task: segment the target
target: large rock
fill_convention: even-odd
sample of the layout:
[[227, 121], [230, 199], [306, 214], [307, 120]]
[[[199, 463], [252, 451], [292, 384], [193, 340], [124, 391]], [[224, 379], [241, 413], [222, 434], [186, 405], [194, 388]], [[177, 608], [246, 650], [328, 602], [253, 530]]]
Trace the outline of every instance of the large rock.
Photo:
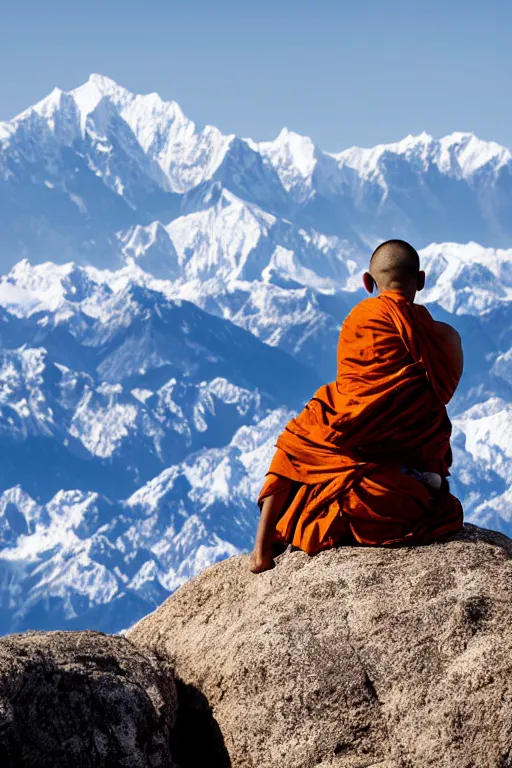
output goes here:
[[173, 764], [170, 752], [170, 733], [176, 717], [176, 689], [168, 667], [147, 653], [143, 654], [124, 638], [87, 631], [83, 632], [31, 632], [0, 638], [0, 767], [10, 768], [170, 768]]
[[[311, 558], [300, 552], [283, 554], [274, 570], [258, 576], [248, 573], [246, 557], [233, 558], [211, 568], [186, 585], [130, 631], [129, 638], [140, 646], [166, 654], [182, 682], [179, 689], [182, 733], [188, 733], [188, 746], [179, 758], [182, 766], [230, 766], [234, 768], [370, 768], [504, 768], [512, 763], [512, 541], [502, 535], [468, 526], [451, 542], [415, 548], [340, 548]], [[201, 728], [202, 740], [189, 738]]]

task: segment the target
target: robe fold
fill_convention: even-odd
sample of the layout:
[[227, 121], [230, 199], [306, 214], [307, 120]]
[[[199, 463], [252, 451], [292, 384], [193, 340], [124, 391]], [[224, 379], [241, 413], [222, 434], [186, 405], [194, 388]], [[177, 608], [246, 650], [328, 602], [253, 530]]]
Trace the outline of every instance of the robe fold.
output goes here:
[[[275, 530], [275, 540], [294, 545], [311, 554], [344, 543], [387, 546], [426, 543], [453, 533], [462, 526], [463, 513], [459, 500], [450, 493], [447, 479], [452, 459], [450, 445], [451, 424], [445, 409], [458, 384], [459, 370], [444, 336], [426, 308], [409, 302], [400, 291], [385, 291], [376, 297], [364, 300], [352, 310], [341, 328], [338, 344], [336, 381], [320, 387], [298, 416], [290, 420], [276, 442], [276, 450], [258, 498], [260, 508], [264, 497], [287, 489], [287, 503]], [[440, 490], [433, 494], [421, 481], [406, 473], [407, 468], [438, 473], [444, 478]]]

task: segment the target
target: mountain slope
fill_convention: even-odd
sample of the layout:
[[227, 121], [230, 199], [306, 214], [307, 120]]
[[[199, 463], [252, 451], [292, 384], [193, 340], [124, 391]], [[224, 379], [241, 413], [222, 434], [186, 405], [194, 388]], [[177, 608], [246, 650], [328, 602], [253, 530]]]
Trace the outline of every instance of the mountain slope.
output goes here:
[[[49, 96], [11, 121], [0, 123], [0, 176], [4, 185], [0, 222], [3, 230], [0, 265], [5, 271], [23, 256], [34, 262], [71, 260], [116, 268], [124, 263], [123, 247], [137, 227], [154, 227], [150, 240], [178, 217], [187, 217], [216, 206], [226, 193], [250, 207], [256, 206], [275, 218], [278, 227], [290, 226], [295, 239], [303, 228], [339, 238], [359, 254], [371, 243], [399, 233], [423, 247], [432, 242], [473, 240], [491, 247], [509, 246], [511, 233], [512, 162], [509, 150], [469, 134], [453, 134], [438, 141], [425, 134], [371, 149], [353, 148], [334, 155], [323, 152], [309, 140], [285, 129], [275, 141], [259, 143], [223, 135], [213, 126], [199, 127], [186, 117], [175, 102], [163, 102], [157, 94], [135, 95], [105, 77], [93, 74], [87, 83], [67, 93], [56, 88]], [[174, 259], [170, 245], [171, 274]], [[158, 269], [166, 269], [158, 258]]]

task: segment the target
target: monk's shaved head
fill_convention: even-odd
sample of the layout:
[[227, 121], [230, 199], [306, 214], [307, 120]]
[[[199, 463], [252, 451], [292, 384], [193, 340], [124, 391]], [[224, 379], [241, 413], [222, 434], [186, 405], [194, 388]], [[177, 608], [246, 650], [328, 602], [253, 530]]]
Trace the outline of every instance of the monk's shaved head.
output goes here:
[[402, 290], [410, 301], [414, 301], [416, 292], [423, 289], [425, 282], [425, 273], [420, 270], [419, 254], [408, 242], [398, 239], [393, 239], [385, 242], [378, 246], [373, 253], [370, 262], [369, 271], [363, 275], [363, 283], [371, 294], [376, 286], [379, 293], [388, 290]]
[[403, 240], [396, 239], [385, 242], [378, 246], [373, 253], [370, 262], [370, 273], [381, 290], [387, 287], [405, 287], [417, 281], [420, 270], [420, 262], [418, 253], [410, 244]]

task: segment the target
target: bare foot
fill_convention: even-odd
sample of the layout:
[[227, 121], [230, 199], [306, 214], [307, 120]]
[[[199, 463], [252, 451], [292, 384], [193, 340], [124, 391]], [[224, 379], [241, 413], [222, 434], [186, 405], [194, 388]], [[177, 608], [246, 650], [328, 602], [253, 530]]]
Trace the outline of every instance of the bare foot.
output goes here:
[[254, 553], [251, 555], [249, 567], [250, 571], [256, 574], [269, 570], [275, 567], [275, 564], [271, 553], [264, 555], [258, 555]]

